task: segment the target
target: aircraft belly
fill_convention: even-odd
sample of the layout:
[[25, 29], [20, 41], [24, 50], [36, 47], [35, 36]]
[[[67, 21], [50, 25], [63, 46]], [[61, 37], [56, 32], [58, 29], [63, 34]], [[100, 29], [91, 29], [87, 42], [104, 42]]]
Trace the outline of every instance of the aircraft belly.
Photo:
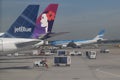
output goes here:
[[3, 52], [7, 52], [17, 50], [17, 48], [15, 44], [11, 42], [12, 43], [5, 43], [3, 40], [2, 50]]
[[0, 52], [4, 51], [3, 50], [3, 43], [1, 39], [0, 40]]

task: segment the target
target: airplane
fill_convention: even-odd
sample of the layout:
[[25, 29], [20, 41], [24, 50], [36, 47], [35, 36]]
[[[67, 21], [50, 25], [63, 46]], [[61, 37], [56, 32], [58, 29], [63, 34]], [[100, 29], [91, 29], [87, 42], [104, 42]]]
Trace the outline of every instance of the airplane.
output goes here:
[[36, 25], [37, 25], [34, 30], [33, 33], [32, 37], [35, 38], [40, 39], [44, 39], [45, 37], [48, 38], [50, 34], [52, 34], [51, 30], [52, 31], [53, 24], [56, 16], [58, 5], [59, 4], [51, 4], [49, 5], [48, 6], [39, 17], [38, 17], [36, 21]]
[[[49, 4], [48, 6], [37, 19], [36, 22], [36, 26], [33, 32], [32, 37], [33, 38], [44, 40], [42, 42], [44, 46], [45, 42], [45, 38], [46, 39], [53, 37], [57, 35], [59, 35], [67, 33], [68, 32], [64, 32], [54, 33], [52, 31], [53, 23], [54, 23], [57, 11], [58, 7], [58, 4]], [[42, 44], [40, 43], [39, 43], [34, 46], [37, 48]]]
[[103, 38], [105, 30], [101, 30], [96, 37], [90, 40], [60, 40], [50, 41], [49, 44], [55, 46], [67, 47], [67, 45], [71, 42], [75, 43], [77, 47], [78, 45], [79, 47], [83, 45], [95, 43], [99, 41], [105, 40]]
[[17, 52], [23, 50], [27, 50], [32, 47], [43, 45], [44, 40], [39, 39], [47, 35], [51, 32], [53, 24], [56, 14], [57, 8], [58, 8], [58, 4], [50, 4], [38, 18], [37, 17], [38, 13], [39, 5], [29, 5], [21, 14], [11, 26], [5, 33], [1, 33], [0, 42], [0, 53], [4, 53]]
[[27, 7], [16, 20], [11, 26], [4, 34], [3, 32], [0, 38], [0, 53], [6, 53], [13, 52], [18, 50], [18, 47], [16, 47], [24, 43], [28, 42], [31, 43], [29, 42], [34, 43], [39, 42], [39, 40], [35, 39], [30, 39], [29, 37], [31, 36], [31, 32], [32, 32], [35, 26], [36, 19], [38, 14], [39, 6], [40, 5], [28, 5]]

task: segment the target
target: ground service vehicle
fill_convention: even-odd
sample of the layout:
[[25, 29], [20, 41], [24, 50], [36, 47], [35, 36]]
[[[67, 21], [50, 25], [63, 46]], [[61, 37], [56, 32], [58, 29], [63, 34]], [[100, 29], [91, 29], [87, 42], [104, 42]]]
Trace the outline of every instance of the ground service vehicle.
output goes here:
[[58, 56], [54, 57], [54, 64], [57, 66], [64, 64], [64, 65], [69, 66], [70, 66], [71, 62], [71, 56]]
[[96, 51], [86, 51], [86, 56], [90, 59], [96, 59]]

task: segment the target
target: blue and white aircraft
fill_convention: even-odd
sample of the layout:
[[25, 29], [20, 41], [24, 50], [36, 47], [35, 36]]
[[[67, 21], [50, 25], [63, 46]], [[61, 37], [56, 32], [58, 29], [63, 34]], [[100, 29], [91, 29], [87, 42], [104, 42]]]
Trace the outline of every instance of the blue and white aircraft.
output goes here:
[[95, 43], [100, 40], [105, 40], [103, 38], [105, 30], [101, 30], [96, 37], [90, 40], [62, 40], [50, 41], [49, 44], [55, 46], [67, 47], [67, 46], [70, 42], [74, 42], [77, 46], [82, 46], [83, 45]]

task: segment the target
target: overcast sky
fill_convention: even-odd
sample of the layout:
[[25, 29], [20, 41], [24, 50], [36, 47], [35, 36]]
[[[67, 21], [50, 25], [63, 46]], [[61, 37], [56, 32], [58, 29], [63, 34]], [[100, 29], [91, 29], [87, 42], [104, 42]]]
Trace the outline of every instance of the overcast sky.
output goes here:
[[85, 39], [89, 39], [94, 38], [101, 29], [105, 29], [106, 31], [104, 38], [111, 39], [120, 39], [120, 18], [120, 0], [0, 0], [0, 32], [3, 32], [7, 30], [16, 19], [26, 7], [27, 5], [32, 4], [40, 4], [40, 6], [39, 13], [44, 10], [47, 5], [51, 3], [58, 3], [59, 5], [59, 7], [57, 13], [55, 22], [53, 26], [53, 32], [62, 32], [66, 31], [71, 33], [64, 35], [63, 35], [53, 38], [54, 39], [58, 39], [62, 40], [67, 39], [81, 39], [79, 40]]

